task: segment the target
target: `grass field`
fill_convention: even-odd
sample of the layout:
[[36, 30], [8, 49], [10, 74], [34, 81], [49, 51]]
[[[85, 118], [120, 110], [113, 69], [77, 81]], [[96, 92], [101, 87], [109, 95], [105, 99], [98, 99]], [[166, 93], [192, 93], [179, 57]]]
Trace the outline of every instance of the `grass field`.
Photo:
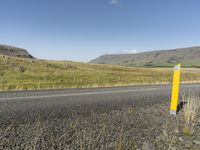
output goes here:
[[[119, 86], [135, 85], [148, 84], [154, 84], [171, 83], [172, 79], [173, 69], [171, 68], [150, 68], [128, 67], [124, 67], [109, 65], [103, 65], [83, 63], [68, 61], [39, 60], [18, 58], [5, 56], [0, 56], [0, 91], [15, 90], [24, 90], [39, 89], [62, 88], [71, 88], [94, 87]], [[183, 82], [200, 82], [200, 69], [184, 68], [186, 69], [182, 69], [181, 80]]]

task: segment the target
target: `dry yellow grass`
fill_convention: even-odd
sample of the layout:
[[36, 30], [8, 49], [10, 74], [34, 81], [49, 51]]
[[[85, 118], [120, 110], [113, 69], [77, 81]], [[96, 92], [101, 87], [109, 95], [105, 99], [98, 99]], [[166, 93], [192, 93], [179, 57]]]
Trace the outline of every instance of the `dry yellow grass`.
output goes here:
[[[152, 84], [162, 84], [171, 83], [172, 79], [173, 69], [171, 68], [151, 68], [129, 67], [123, 67], [111, 65], [103, 65], [66, 61], [40, 60], [27, 59], [4, 56], [0, 56], [0, 89], [5, 91], [10, 90], [25, 90], [40, 89], [63, 88], [71, 88], [94, 87], [121, 86], [135, 85]], [[200, 69], [182, 69], [182, 82], [200, 82]]]
[[193, 133], [194, 131], [194, 127], [197, 120], [199, 116], [198, 117], [198, 113], [200, 109], [200, 99], [197, 93], [193, 92], [190, 92], [187, 94], [184, 93], [182, 97], [182, 100], [185, 104], [183, 108], [184, 120], [184, 125], [183, 132], [187, 135], [189, 135]]

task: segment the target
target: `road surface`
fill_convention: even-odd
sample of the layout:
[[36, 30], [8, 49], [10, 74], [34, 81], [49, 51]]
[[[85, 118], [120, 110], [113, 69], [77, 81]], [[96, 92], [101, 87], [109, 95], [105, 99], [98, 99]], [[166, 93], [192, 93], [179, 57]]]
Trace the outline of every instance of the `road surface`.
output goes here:
[[[54, 116], [58, 118], [69, 117], [76, 112], [77, 115], [81, 114], [87, 116], [93, 112], [102, 113], [110, 111], [131, 105], [151, 105], [151, 104], [163, 101], [170, 101], [171, 91], [171, 85], [155, 85], [151, 86], [140, 86], [126, 87], [104, 88], [76, 89], [49, 90], [35, 91], [6, 92], [0, 92], [0, 126], [11, 121], [18, 121], [33, 120], [39, 117], [48, 119]], [[185, 84], [180, 86], [181, 92], [186, 91], [200, 91], [200, 84]]]

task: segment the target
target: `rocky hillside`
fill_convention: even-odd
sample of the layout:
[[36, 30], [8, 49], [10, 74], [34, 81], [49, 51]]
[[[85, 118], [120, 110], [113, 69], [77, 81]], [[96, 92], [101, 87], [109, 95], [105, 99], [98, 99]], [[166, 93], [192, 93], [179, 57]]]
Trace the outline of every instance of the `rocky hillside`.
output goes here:
[[25, 58], [35, 58], [32, 56], [24, 49], [19, 48], [11, 46], [5, 45], [1, 45], [0, 43], [0, 55], [12, 56], [16, 57]]
[[165, 67], [169, 67], [174, 65], [175, 64], [180, 63], [183, 65], [181, 66], [190, 67], [200, 67], [200, 47], [190, 47], [188, 48], [182, 48], [170, 50], [162, 50], [146, 52], [133, 54], [110, 54], [101, 56], [91, 61], [92, 63], [105, 64], [113, 64], [127, 66], [139, 66], [154, 67], [158, 67], [160, 66]]

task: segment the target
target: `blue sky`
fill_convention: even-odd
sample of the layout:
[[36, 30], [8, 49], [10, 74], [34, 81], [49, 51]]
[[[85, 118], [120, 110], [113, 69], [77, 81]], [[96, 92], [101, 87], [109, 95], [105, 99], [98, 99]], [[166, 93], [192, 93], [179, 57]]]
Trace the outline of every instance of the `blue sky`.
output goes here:
[[5, 44], [12, 45], [28, 49], [31, 54], [38, 58], [51, 59], [62, 59], [82, 61], [87, 61], [106, 53], [110, 53], [139, 52], [149, 50], [175, 48], [179, 47], [200, 46], [200, 12], [199, 8], [200, 4], [200, 0], [0, 0], [0, 43]]

